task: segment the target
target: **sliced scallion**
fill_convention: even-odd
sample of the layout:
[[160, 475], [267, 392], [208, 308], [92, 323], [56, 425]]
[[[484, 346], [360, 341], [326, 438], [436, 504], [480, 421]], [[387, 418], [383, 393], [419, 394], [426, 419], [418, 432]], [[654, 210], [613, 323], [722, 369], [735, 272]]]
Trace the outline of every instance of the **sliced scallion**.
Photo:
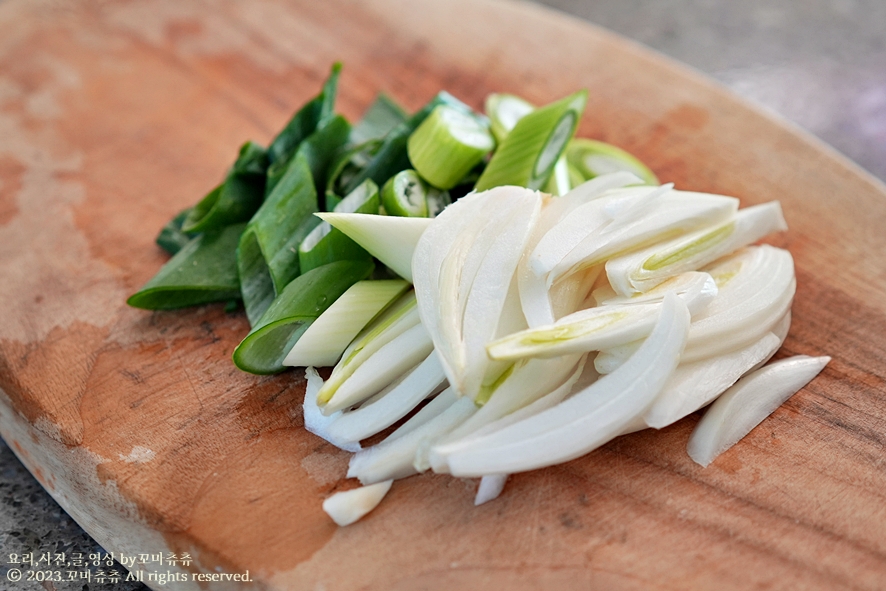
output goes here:
[[286, 354], [311, 324], [353, 284], [367, 277], [373, 270], [372, 261], [338, 261], [312, 270], [299, 276], [286, 286], [235, 350], [233, 354], [234, 363], [241, 369], [250, 373], [263, 374], [276, 373], [284, 369], [283, 362]]
[[431, 189], [422, 179], [415, 170], [408, 169], [398, 173], [389, 179], [382, 188], [381, 195], [382, 204], [387, 215], [407, 217], [429, 217], [428, 195]]
[[395, 127], [407, 119], [407, 113], [393, 99], [384, 94], [380, 93], [369, 107], [361, 119], [351, 130], [350, 143], [358, 145], [370, 140], [382, 138]]
[[219, 231], [201, 234], [191, 240], [160, 269], [139, 291], [128, 298], [127, 303], [134, 307], [146, 309], [173, 309], [219, 301], [228, 301], [240, 298], [235, 251], [246, 224], [234, 224], [226, 227]]
[[361, 330], [376, 316], [411, 286], [404, 280], [381, 280], [379, 281], [361, 281], [354, 284], [325, 311], [314, 322], [288, 352], [283, 362], [285, 366], [310, 366], [325, 367], [335, 365], [348, 345]]
[[641, 178], [646, 184], [653, 185], [659, 184], [657, 177], [644, 163], [628, 152], [613, 145], [600, 141], [583, 138], [573, 138], [567, 147], [565, 155], [568, 162], [586, 181], [601, 175], [621, 171], [630, 172]]
[[485, 103], [485, 112], [490, 120], [490, 129], [497, 142], [501, 143], [514, 127], [519, 120], [536, 108], [532, 104], [517, 96], [503, 93], [494, 93], [487, 96]]
[[182, 248], [197, 235], [188, 233], [182, 231], [182, 225], [185, 219], [191, 210], [190, 207], [180, 212], [165, 225], [161, 230], [155, 240], [156, 244], [172, 255], [176, 254]]
[[471, 114], [447, 105], [438, 105], [431, 113], [415, 130], [408, 139], [407, 148], [410, 161], [418, 173], [431, 184], [442, 189], [449, 189], [453, 187], [494, 148], [495, 142], [484, 121]]
[[[339, 230], [333, 227], [327, 222], [323, 221], [312, 230], [302, 241], [298, 248], [298, 259], [301, 273], [336, 260], [356, 260], [369, 258], [369, 254], [357, 243]], [[378, 188], [372, 180], [368, 179], [335, 206], [335, 213], [348, 213], [377, 214], [379, 210], [379, 201]]]
[[556, 102], [531, 112], [520, 119], [498, 148], [477, 183], [476, 190], [481, 191], [501, 185], [515, 185], [535, 189], [543, 188], [553, 172], [554, 167], [575, 131], [587, 100], [587, 91], [580, 91]]

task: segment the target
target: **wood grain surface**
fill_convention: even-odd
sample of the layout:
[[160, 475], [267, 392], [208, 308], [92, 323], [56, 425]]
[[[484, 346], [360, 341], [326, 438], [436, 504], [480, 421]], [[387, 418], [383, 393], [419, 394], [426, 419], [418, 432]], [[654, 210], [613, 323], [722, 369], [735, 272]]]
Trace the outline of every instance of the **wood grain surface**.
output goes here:
[[[703, 78], [611, 34], [528, 4], [507, 2], [374, 0], [367, 2], [144, 0], [99, 1], [4, 0], [0, 5], [0, 281], [0, 433], [57, 501], [109, 551], [132, 554], [166, 551], [193, 556], [190, 566], [138, 565], [143, 574], [170, 572], [189, 580], [156, 589], [232, 588], [233, 584], [192, 581], [195, 573], [250, 573], [249, 588], [351, 590], [562, 589], [885, 589], [886, 580], [886, 188], [846, 160], [796, 129], [762, 115]], [[578, 134], [612, 142], [635, 153], [676, 187], [736, 195], [744, 205], [781, 199], [791, 231], [773, 240], [795, 256], [798, 284], [791, 332], [780, 354], [832, 355], [833, 360], [818, 378], [706, 470], [690, 462], [684, 450], [697, 415], [664, 430], [634, 433], [568, 464], [512, 477], [501, 498], [476, 509], [472, 502], [477, 482], [428, 474], [399, 481], [378, 509], [360, 523], [339, 530], [320, 510], [324, 497], [354, 484], [343, 479], [348, 456], [304, 431], [298, 409], [305, 385], [301, 372], [261, 378], [236, 371], [229, 356], [248, 328], [244, 315], [209, 306], [184, 311], [147, 313], [123, 304], [166, 260], [152, 240], [166, 219], [204, 194], [223, 174], [244, 139], [267, 142], [293, 111], [314, 93], [336, 59], [345, 62], [338, 107], [355, 119], [381, 89], [413, 109], [444, 88], [477, 108], [490, 91], [511, 91], [541, 104], [587, 86], [591, 97]]]

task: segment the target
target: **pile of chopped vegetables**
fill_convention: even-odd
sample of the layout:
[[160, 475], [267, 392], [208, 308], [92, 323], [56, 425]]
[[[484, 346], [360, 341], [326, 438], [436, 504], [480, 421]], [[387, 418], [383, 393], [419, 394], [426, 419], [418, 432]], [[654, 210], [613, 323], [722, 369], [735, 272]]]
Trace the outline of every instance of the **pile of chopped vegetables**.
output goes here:
[[[787, 336], [796, 283], [791, 253], [757, 241], [787, 228], [777, 201], [744, 208], [732, 197], [684, 191], [660, 183], [645, 164], [616, 146], [574, 136], [588, 96], [584, 90], [539, 108], [514, 95], [490, 94], [483, 115], [444, 92], [410, 116], [391, 99], [380, 95], [356, 126], [333, 111], [340, 66], [335, 65], [320, 94], [299, 110], [267, 148], [247, 141], [223, 181], [196, 205], [178, 214], [156, 240], [174, 256], [128, 303], [139, 308], [162, 309], [241, 300], [252, 328], [234, 352], [233, 361], [242, 370], [265, 375], [303, 366], [307, 380], [304, 411], [306, 429], [352, 453], [348, 474], [364, 486], [328, 497], [323, 507], [340, 526], [354, 522], [380, 503], [394, 480], [428, 470], [481, 479], [476, 504], [498, 497], [509, 474], [545, 467], [582, 456], [620, 435], [649, 427], [660, 429], [710, 404], [687, 444], [692, 460], [707, 466], [821, 371], [830, 358], [797, 356], [766, 365]], [[365, 449], [359, 443], [397, 425], [382, 441]], [[333, 367], [325, 381], [314, 368]]]

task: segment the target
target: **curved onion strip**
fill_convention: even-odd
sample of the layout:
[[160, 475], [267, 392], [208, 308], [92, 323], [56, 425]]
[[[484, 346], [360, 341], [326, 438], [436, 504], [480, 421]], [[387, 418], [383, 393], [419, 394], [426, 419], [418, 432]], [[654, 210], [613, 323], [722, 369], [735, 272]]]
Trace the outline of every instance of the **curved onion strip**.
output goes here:
[[502, 492], [508, 478], [508, 474], [498, 474], [494, 475], [486, 475], [482, 477], [474, 501], [474, 505], [477, 506], [496, 499]]
[[364, 485], [391, 479], [399, 479], [418, 472], [414, 464], [417, 453], [420, 447], [428, 445], [446, 434], [473, 414], [477, 408], [469, 398], [462, 397], [454, 401], [442, 412], [406, 433], [393, 439], [388, 439], [372, 447], [362, 450], [353, 456], [349, 464], [348, 477], [357, 477]]
[[313, 367], [307, 367], [304, 372], [307, 381], [303, 406], [304, 425], [306, 430], [322, 438], [335, 446], [347, 451], [354, 452], [358, 451], [362, 448], [359, 443], [349, 439], [342, 439], [331, 435], [328, 431], [329, 426], [340, 417], [342, 413], [336, 413], [329, 416], [324, 416], [317, 404], [317, 393], [323, 385], [323, 379]]
[[696, 270], [742, 247], [755, 242], [773, 232], [787, 229], [779, 203], [775, 201], [739, 210], [733, 217], [715, 225], [708, 225], [696, 231], [633, 253], [611, 259], [606, 262], [606, 272], [611, 286], [618, 293], [625, 296], [647, 291], [667, 278], [679, 273]]
[[362, 405], [358, 408], [344, 413], [327, 427], [327, 433], [341, 441], [359, 441], [379, 432], [401, 419], [445, 382], [445, 378], [437, 354], [433, 352], [382, 396], [368, 404]]
[[554, 407], [460, 446], [447, 446], [445, 455], [451, 473], [456, 476], [477, 476], [525, 471], [564, 462], [588, 453], [615, 437], [638, 415], [642, 414], [662, 388], [676, 366], [687, 336], [690, 319], [688, 308], [677, 296], [670, 294], [664, 299], [659, 320], [652, 332], [634, 356], [619, 369]]
[[691, 435], [687, 450], [693, 460], [703, 466], [707, 466], [719, 455], [734, 445], [780, 406], [791, 396], [805, 386], [821, 371], [831, 358], [826, 356], [814, 357], [799, 355], [776, 362], [745, 376], [718, 398], [705, 414]]

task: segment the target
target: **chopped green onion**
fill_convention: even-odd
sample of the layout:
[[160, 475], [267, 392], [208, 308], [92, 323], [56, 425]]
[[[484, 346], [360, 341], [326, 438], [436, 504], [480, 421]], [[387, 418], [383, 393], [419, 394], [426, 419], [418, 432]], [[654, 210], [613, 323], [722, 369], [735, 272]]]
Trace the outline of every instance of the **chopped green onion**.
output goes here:
[[241, 369], [250, 373], [263, 374], [276, 373], [284, 369], [283, 362], [286, 354], [309, 326], [353, 284], [367, 277], [373, 270], [372, 261], [338, 261], [312, 270], [296, 278], [286, 286], [235, 350], [233, 354], [234, 363]]
[[449, 189], [453, 187], [494, 148], [495, 142], [485, 123], [471, 114], [447, 105], [438, 105], [408, 138], [407, 149], [410, 161], [418, 173], [431, 184], [442, 189]]
[[382, 138], [395, 127], [407, 120], [407, 113], [394, 100], [381, 92], [367, 110], [362, 119], [351, 129], [350, 143], [358, 145], [371, 140]]
[[392, 484], [391, 480], [349, 490], [337, 492], [323, 501], [322, 508], [333, 520], [338, 526], [347, 526], [359, 520], [375, 508], [388, 492]]
[[481, 191], [501, 185], [515, 185], [539, 190], [545, 185], [553, 172], [554, 167], [575, 131], [587, 100], [587, 91], [580, 91], [561, 100], [531, 112], [520, 119], [498, 148], [477, 183], [476, 190]]
[[[301, 271], [305, 272], [309, 270], [336, 260], [356, 260], [369, 258], [369, 254], [357, 243], [327, 222], [323, 221], [312, 230], [302, 241], [298, 248], [298, 258]], [[348, 213], [377, 214], [379, 210], [378, 188], [372, 180], [368, 179], [335, 206], [335, 213]]]
[[487, 96], [485, 103], [485, 113], [489, 117], [491, 130], [497, 142], [501, 144], [519, 120], [535, 109], [534, 105], [517, 96], [509, 94], [493, 94]]
[[411, 286], [408, 282], [401, 280], [378, 280], [374, 281], [360, 281], [354, 284], [325, 311], [308, 329], [287, 353], [282, 365], [293, 366], [310, 366], [325, 367], [335, 365], [348, 345], [365, 326]]
[[196, 234], [185, 233], [182, 229], [182, 224], [192, 208], [188, 208], [181, 211], [162, 228], [155, 240], [156, 244], [172, 255], [176, 254], [182, 248], [196, 236]]
[[382, 189], [381, 198], [385, 213], [389, 215], [407, 217], [429, 217], [428, 194], [432, 190], [421, 178], [415, 170], [407, 169], [396, 174], [387, 181]]
[[277, 135], [268, 148], [268, 157], [271, 164], [276, 162], [289, 160], [299, 146], [301, 142], [313, 133], [325, 122], [332, 117], [341, 67], [340, 63], [335, 62], [320, 94], [306, 104], [294, 115], [281, 132]]
[[176, 253], [139, 291], [128, 298], [127, 303], [134, 307], [146, 309], [173, 309], [219, 301], [229, 301], [240, 297], [235, 252], [239, 239], [246, 224], [229, 225], [218, 232], [208, 232], [195, 237]]
[[412, 282], [412, 258], [415, 247], [424, 231], [431, 224], [431, 219], [363, 214], [318, 213], [317, 216], [341, 231], [401, 277]]
[[566, 158], [569, 164], [585, 181], [604, 174], [621, 171], [631, 172], [642, 179], [648, 185], [659, 185], [657, 177], [645, 164], [625, 150], [600, 141], [582, 138], [573, 138], [566, 149]]
[[222, 184], [211, 191], [191, 210], [182, 225], [183, 232], [201, 232], [218, 229], [229, 224], [248, 221], [261, 205], [265, 191], [265, 176], [268, 163], [267, 154], [264, 148], [252, 142], [246, 142], [240, 149], [238, 157]]
[[380, 148], [366, 167], [355, 176], [346, 187], [345, 192], [348, 193], [369, 177], [380, 186], [388, 179], [398, 172], [411, 167], [407, 151], [407, 144], [409, 136], [429, 115], [437, 105], [446, 104], [470, 113], [470, 108], [466, 105], [446, 92], [440, 92], [436, 97], [405, 121], [392, 129], [385, 137]]
[[298, 153], [290, 163], [284, 176], [252, 219], [242, 237], [238, 249], [237, 259], [242, 293], [247, 315], [251, 324], [255, 325], [279, 292], [299, 273], [297, 248], [302, 239], [320, 222], [312, 214], [317, 211], [317, 196], [307, 159]]

